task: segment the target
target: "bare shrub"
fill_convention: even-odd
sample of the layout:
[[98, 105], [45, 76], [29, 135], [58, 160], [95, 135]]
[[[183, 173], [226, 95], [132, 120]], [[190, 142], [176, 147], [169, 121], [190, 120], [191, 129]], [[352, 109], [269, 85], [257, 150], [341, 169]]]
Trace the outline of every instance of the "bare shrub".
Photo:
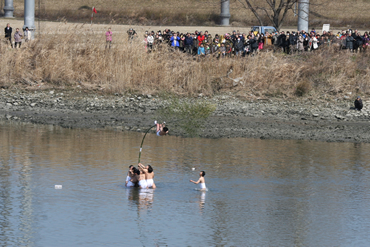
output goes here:
[[158, 119], [165, 119], [173, 123], [177, 123], [178, 126], [185, 131], [186, 134], [193, 137], [198, 135], [204, 124], [208, 118], [216, 109], [216, 105], [210, 103], [205, 100], [200, 100], [186, 101], [180, 100], [176, 97], [170, 97], [164, 105], [160, 108], [159, 113]]
[[295, 94], [300, 97], [306, 95], [309, 91], [311, 87], [310, 86], [310, 82], [307, 80], [302, 80], [302, 81], [298, 83], [295, 91]]

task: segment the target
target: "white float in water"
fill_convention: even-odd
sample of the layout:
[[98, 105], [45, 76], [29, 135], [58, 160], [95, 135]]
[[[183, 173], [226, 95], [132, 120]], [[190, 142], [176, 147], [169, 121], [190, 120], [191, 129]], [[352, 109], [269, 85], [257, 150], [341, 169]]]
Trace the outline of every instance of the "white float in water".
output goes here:
[[192, 168], [192, 171], [196, 170], [194, 169], [196, 168]]
[[55, 185], [55, 189], [62, 189], [62, 185]]

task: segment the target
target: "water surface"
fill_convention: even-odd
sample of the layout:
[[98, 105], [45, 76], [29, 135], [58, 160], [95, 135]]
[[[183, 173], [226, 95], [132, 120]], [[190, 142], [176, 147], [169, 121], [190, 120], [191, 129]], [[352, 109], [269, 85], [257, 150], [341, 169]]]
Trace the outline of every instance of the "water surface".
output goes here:
[[[147, 136], [144, 144], [141, 162], [154, 166], [157, 190], [126, 189], [124, 183], [128, 166], [137, 163], [139, 147], [143, 134], [110, 130], [91, 130], [65, 129], [53, 126], [1, 123], [0, 131], [0, 246], [367, 246], [370, 241], [370, 195], [369, 191], [370, 183], [370, 146], [365, 144], [247, 139], [188, 139], [170, 136], [158, 137], [153, 134]], [[195, 191], [196, 186], [188, 181], [198, 179], [200, 170], [205, 170], [208, 192]], [[54, 189], [54, 185], [63, 185], [61, 190]]]

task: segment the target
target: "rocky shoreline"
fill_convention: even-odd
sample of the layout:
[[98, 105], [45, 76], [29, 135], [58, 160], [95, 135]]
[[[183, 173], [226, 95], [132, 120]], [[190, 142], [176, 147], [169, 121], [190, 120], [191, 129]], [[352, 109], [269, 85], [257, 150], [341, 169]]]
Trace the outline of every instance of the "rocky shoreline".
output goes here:
[[[220, 95], [207, 100], [216, 105], [217, 109], [207, 122], [204, 129], [199, 133], [202, 138], [230, 138], [243, 137], [267, 139], [278, 139], [311, 140], [333, 142], [370, 142], [370, 112], [369, 101], [364, 101], [364, 108], [361, 112], [349, 109], [353, 104], [352, 99], [347, 98], [329, 101], [321, 99], [311, 100], [307, 98], [285, 101], [281, 99], [257, 99], [253, 101], [240, 100], [230, 95]], [[57, 125], [67, 128], [112, 128], [124, 131], [135, 131], [144, 132], [155, 119], [158, 108], [162, 106], [165, 100], [157, 96], [147, 95], [104, 95], [74, 91], [61, 91], [52, 89], [40, 91], [12, 90], [1, 89], [0, 94], [0, 120], [25, 122], [48, 125]], [[168, 123], [171, 135], [184, 135], [175, 123]]]

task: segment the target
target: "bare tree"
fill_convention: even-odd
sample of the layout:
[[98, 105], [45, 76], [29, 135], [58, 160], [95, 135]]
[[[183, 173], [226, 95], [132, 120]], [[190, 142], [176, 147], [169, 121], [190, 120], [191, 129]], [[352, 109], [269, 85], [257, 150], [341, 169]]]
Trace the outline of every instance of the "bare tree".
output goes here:
[[264, 17], [267, 17], [268, 19], [273, 25], [279, 31], [284, 22], [286, 16], [289, 10], [293, 9], [295, 4], [298, 4], [298, 0], [253, 0], [255, 1], [249, 0], [238, 0], [245, 8], [250, 10], [255, 16], [259, 22], [261, 26], [264, 26]]

